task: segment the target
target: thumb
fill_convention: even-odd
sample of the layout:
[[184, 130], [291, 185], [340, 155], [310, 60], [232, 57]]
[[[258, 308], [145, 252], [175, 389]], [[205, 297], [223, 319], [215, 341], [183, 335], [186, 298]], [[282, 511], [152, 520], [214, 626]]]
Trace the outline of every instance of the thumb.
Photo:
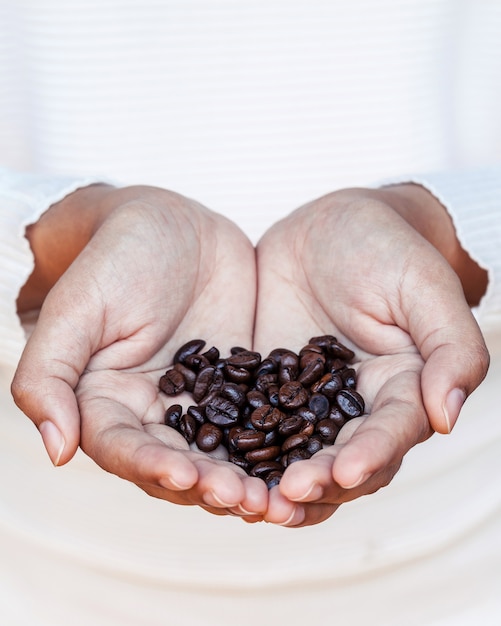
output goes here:
[[80, 414], [74, 391], [91, 355], [90, 337], [86, 337], [84, 332], [69, 315], [64, 315], [46, 300], [47, 307], [43, 307], [37, 324], [23, 352], [11, 385], [11, 391], [16, 404], [38, 428], [49, 456], [54, 465], [63, 465], [73, 457], [78, 447], [80, 438]]
[[429, 293], [420, 293], [420, 303], [427, 302], [430, 306], [422, 308], [415, 306], [411, 315], [410, 331], [425, 361], [421, 379], [421, 385], [423, 400], [432, 428], [439, 433], [450, 433], [456, 422], [466, 398], [475, 390], [485, 377], [489, 366], [489, 354], [479, 327], [465, 299], [459, 280], [446, 280], [428, 284]]

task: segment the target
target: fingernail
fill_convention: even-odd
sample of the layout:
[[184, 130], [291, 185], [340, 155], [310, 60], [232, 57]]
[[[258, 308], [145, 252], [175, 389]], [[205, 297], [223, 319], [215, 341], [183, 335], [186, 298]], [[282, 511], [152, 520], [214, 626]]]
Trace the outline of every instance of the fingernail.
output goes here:
[[219, 506], [227, 508], [233, 508], [237, 505], [236, 504], [235, 502], [229, 503], [222, 500], [219, 496], [214, 493], [214, 491], [210, 491], [209, 494], [212, 498], [214, 500], [215, 506]]
[[460, 411], [466, 399], [466, 395], [464, 391], [458, 388], [455, 388], [448, 393], [443, 408], [445, 418], [447, 427], [447, 432], [450, 433], [458, 419]]
[[299, 524], [304, 520], [305, 516], [304, 509], [301, 507], [295, 507], [291, 514], [287, 520], [277, 525], [284, 526], [289, 526], [289, 525], [293, 526]]
[[301, 502], [306, 501], [317, 500], [322, 497], [323, 493], [322, 487], [317, 483], [313, 482], [308, 490], [302, 495], [298, 497], [292, 498], [295, 501]]
[[344, 489], [353, 489], [357, 487], [363, 483], [369, 478], [371, 474], [369, 473], [362, 473], [352, 484], [348, 485], [340, 484], [340, 486]]
[[231, 512], [237, 514], [235, 515], [240, 515], [244, 516], [253, 515], [255, 516], [256, 514], [255, 512], [247, 511], [240, 503], [237, 507], [232, 507]]
[[39, 431], [48, 454], [54, 466], [58, 466], [65, 446], [65, 441], [61, 433], [54, 423], [48, 420], [46, 420], [39, 425]]

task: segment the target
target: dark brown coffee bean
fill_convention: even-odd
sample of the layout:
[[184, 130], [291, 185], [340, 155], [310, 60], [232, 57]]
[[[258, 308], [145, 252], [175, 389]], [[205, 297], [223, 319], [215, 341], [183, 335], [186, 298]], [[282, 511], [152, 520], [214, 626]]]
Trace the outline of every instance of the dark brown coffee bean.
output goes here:
[[330, 411], [329, 414], [329, 419], [333, 420], [340, 429], [345, 423], [346, 423], [347, 419], [346, 417], [337, 406], [333, 406]]
[[341, 374], [342, 379], [344, 386], [349, 388], [356, 389], [357, 379], [356, 371], [351, 368], [346, 368]]
[[264, 431], [252, 430], [242, 430], [234, 435], [232, 438], [232, 446], [237, 450], [241, 452], [245, 452], [259, 448], [264, 446], [265, 442], [265, 435]]
[[342, 389], [336, 396], [336, 402], [344, 415], [351, 419], [352, 418], [360, 416], [364, 413], [365, 405], [362, 396], [356, 391], [352, 389]]
[[261, 360], [261, 355], [256, 352], [245, 350], [233, 355], [227, 359], [227, 363], [239, 368], [244, 368], [248, 370], [252, 370], [260, 364]]
[[251, 415], [251, 424], [258, 430], [267, 431], [271, 431], [277, 428], [284, 416], [282, 412], [277, 408], [270, 405], [265, 405], [254, 410]]
[[176, 370], [170, 369], [160, 378], [159, 385], [160, 389], [167, 395], [172, 396], [180, 394], [185, 388], [185, 380], [182, 374]]
[[314, 436], [310, 437], [305, 447], [306, 450], [312, 455], [319, 451], [323, 448], [323, 443], [321, 437], [316, 435], [312, 435]]
[[[317, 354], [323, 354], [322, 348], [319, 345], [309, 343], [302, 347], [302, 348], [299, 353], [300, 360], [301, 362], [302, 357], [309, 353], [313, 352]], [[301, 367], [303, 367], [302, 364]]]
[[278, 385], [271, 385], [268, 389], [268, 398], [271, 405], [275, 407], [278, 407], [280, 402], [279, 397], [279, 389]]
[[329, 414], [330, 406], [329, 400], [323, 394], [317, 393], [313, 393], [310, 397], [308, 404], [309, 408], [314, 412], [318, 419], [324, 419]]
[[267, 359], [262, 360], [260, 364], [256, 369], [254, 373], [256, 378], [257, 378], [263, 375], [272, 373], [276, 373], [278, 367], [276, 361], [269, 358], [265, 358]]
[[307, 436], [303, 434], [298, 433], [290, 436], [282, 443], [281, 449], [282, 453], [287, 453], [296, 448], [302, 447], [306, 444], [308, 440]]
[[245, 457], [250, 463], [255, 464], [259, 462], [266, 461], [275, 460], [280, 454], [280, 446], [269, 446], [252, 450], [246, 453]]
[[305, 448], [295, 448], [285, 455], [284, 456], [286, 460], [285, 462], [287, 466], [295, 462], [309, 459], [312, 456], [309, 451]]
[[184, 379], [185, 383], [185, 390], [192, 393], [195, 384], [197, 373], [187, 367], [182, 363], [179, 362], [174, 365], [173, 369], [181, 373]]
[[216, 449], [221, 443], [223, 438], [223, 434], [220, 428], [211, 423], [204, 423], [198, 430], [195, 442], [199, 449], [205, 452], [210, 452]]
[[220, 397], [216, 397], [206, 406], [205, 411], [207, 419], [212, 423], [218, 426], [223, 426], [234, 425], [238, 421], [239, 415], [238, 407], [230, 401]]
[[354, 358], [355, 354], [351, 349], [337, 341], [329, 346], [327, 352], [331, 357], [343, 359], [344, 361], [349, 362]]
[[304, 421], [315, 424], [319, 421], [319, 419], [315, 412], [308, 407], [304, 406], [300, 407], [294, 411], [294, 414], [298, 415], [302, 417]]
[[308, 353], [313, 357], [306, 359], [305, 357], [301, 362], [301, 371], [298, 377], [298, 381], [307, 386], [310, 385], [320, 379], [324, 373], [325, 361], [325, 357], [312, 352]]
[[183, 364], [187, 367], [191, 369], [196, 372], [199, 372], [205, 368], [211, 365], [209, 361], [206, 357], [201, 354], [190, 354], [184, 359]]
[[270, 489], [271, 489], [279, 484], [283, 475], [283, 472], [279, 471], [274, 471], [267, 474], [264, 478], [264, 479], [269, 490]]
[[205, 409], [206, 406], [216, 398], [220, 396], [220, 394], [218, 390], [212, 390], [214, 391], [209, 391], [206, 396], [204, 396], [200, 401], [199, 399], [198, 405], [199, 407]]
[[241, 468], [247, 473], [249, 474], [252, 468], [252, 464], [239, 454], [229, 453], [228, 461], [236, 465]]
[[278, 370], [278, 381], [280, 385], [284, 385], [285, 383], [293, 381], [297, 379], [299, 368], [299, 360], [298, 356], [294, 353], [289, 351], [283, 354], [280, 359]]
[[194, 418], [198, 425], [201, 425], [205, 423], [205, 413], [204, 409], [199, 407], [200, 406], [191, 406], [186, 410], [187, 414]]
[[164, 418], [164, 422], [166, 425], [176, 429], [178, 429], [179, 423], [182, 413], [182, 406], [178, 404], [174, 404], [167, 408], [165, 412]]
[[340, 373], [346, 369], [347, 369], [345, 361], [341, 359], [337, 358], [330, 358], [326, 363], [326, 369], [332, 373]]
[[283, 355], [289, 353], [290, 351], [289, 349], [283, 348], [277, 348], [275, 349], [274, 349], [269, 353], [268, 358], [275, 362], [278, 366], [280, 363], [281, 359]]
[[212, 365], [208, 365], [198, 372], [193, 391], [193, 397], [197, 403], [211, 392], [220, 390], [224, 382], [223, 373], [219, 369]]
[[232, 382], [239, 383], [245, 383], [251, 380], [253, 374], [248, 370], [244, 368], [235, 366], [230, 363], [227, 363], [224, 368], [224, 372], [227, 379]]
[[255, 389], [266, 395], [270, 386], [276, 386], [277, 384], [278, 378], [276, 374], [266, 374], [259, 376], [256, 380], [255, 385]]
[[195, 419], [191, 416], [187, 414], [183, 414], [180, 419], [179, 424], [179, 431], [183, 436], [187, 442], [191, 444], [195, 441], [197, 429], [197, 423]]
[[299, 432], [302, 434], [306, 435], [307, 437], [311, 437], [313, 434], [315, 430], [315, 426], [313, 423], [309, 422], [304, 422]]
[[308, 344], [313, 344], [318, 346], [323, 349], [324, 354], [328, 350], [331, 345], [337, 343], [337, 339], [332, 335], [328, 334], [326, 335], [318, 336], [310, 338]]
[[214, 364], [220, 357], [220, 352], [217, 348], [213, 346], [208, 350], [203, 353], [202, 352], [202, 356], [208, 360], [210, 364]]
[[246, 400], [246, 393], [242, 390], [240, 386], [235, 383], [225, 382], [222, 387], [219, 393], [220, 393], [221, 397], [228, 399], [240, 408], [245, 404]]
[[329, 444], [333, 444], [337, 436], [339, 429], [337, 425], [333, 421], [327, 418], [321, 420], [317, 423], [315, 428], [316, 432], [321, 438], [324, 443]]
[[268, 474], [273, 471], [278, 471], [282, 473], [282, 466], [280, 462], [271, 460], [269, 461], [262, 461], [253, 466], [249, 474], [252, 476], [263, 478]]
[[194, 339], [182, 345], [176, 352], [173, 359], [173, 363], [184, 363], [185, 359], [190, 355], [197, 353], [205, 346], [206, 342], [201, 339]]
[[230, 348], [230, 354], [233, 355], [239, 354], [240, 352], [244, 352], [248, 349], [240, 346], [234, 346]]
[[279, 401], [282, 406], [288, 409], [295, 409], [306, 404], [308, 400], [308, 393], [301, 383], [298, 381], [290, 381], [281, 386], [279, 392]]
[[261, 392], [256, 389], [253, 389], [248, 392], [246, 396], [247, 402], [253, 409], [258, 408], [264, 405], [269, 404], [267, 396]]
[[339, 390], [343, 388], [343, 380], [339, 374], [334, 374], [329, 372], [321, 377], [320, 379], [311, 386], [311, 391], [315, 393], [319, 392], [326, 396], [329, 400], [333, 400]]
[[302, 426], [306, 423], [300, 415], [294, 414], [284, 418], [281, 422], [278, 427], [278, 432], [281, 436], [285, 438], [300, 431]]
[[278, 444], [279, 439], [279, 435], [277, 429], [276, 429], [265, 432], [265, 436], [264, 447], [265, 447]]

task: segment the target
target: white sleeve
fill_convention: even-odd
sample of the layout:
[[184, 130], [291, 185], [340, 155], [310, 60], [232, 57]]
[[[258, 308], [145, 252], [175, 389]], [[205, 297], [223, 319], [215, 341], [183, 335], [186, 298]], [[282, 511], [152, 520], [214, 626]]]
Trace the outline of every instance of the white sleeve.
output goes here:
[[473, 311], [482, 327], [499, 326], [501, 315], [501, 165], [482, 168], [439, 172], [402, 177], [398, 180], [384, 181], [384, 185], [409, 182], [423, 186], [439, 200], [449, 213], [456, 229], [457, 236], [463, 248], [478, 265], [487, 271], [489, 280], [487, 291], [479, 305]]
[[24, 235], [27, 226], [35, 222], [49, 207], [77, 189], [95, 183], [104, 181], [88, 178], [80, 179], [39, 175], [15, 172], [0, 167], [0, 344], [0, 363], [16, 364], [25, 345], [25, 334], [16, 311], [16, 301], [20, 290], [34, 268], [33, 256], [28, 241]]

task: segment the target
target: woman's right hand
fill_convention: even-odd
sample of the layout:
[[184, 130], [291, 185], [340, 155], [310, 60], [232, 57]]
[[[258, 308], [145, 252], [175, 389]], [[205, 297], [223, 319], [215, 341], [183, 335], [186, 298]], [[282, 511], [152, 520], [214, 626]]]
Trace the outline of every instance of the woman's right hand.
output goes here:
[[202, 338], [224, 351], [235, 345], [251, 346], [256, 294], [254, 247], [234, 224], [183, 196], [157, 188], [140, 186], [120, 189], [103, 187], [101, 201], [105, 216], [97, 230], [49, 292], [44, 301], [37, 324], [20, 361], [12, 386], [15, 401], [39, 429], [51, 459], [57, 465], [68, 462], [79, 446], [104, 469], [134, 483], [153, 496], [182, 504], [197, 504], [215, 513], [263, 513], [267, 507], [267, 490], [261, 480], [249, 477], [238, 467], [191, 450], [179, 434], [163, 424], [165, 408], [174, 402], [158, 391], [158, 380], [170, 365], [178, 346], [193, 338]]

